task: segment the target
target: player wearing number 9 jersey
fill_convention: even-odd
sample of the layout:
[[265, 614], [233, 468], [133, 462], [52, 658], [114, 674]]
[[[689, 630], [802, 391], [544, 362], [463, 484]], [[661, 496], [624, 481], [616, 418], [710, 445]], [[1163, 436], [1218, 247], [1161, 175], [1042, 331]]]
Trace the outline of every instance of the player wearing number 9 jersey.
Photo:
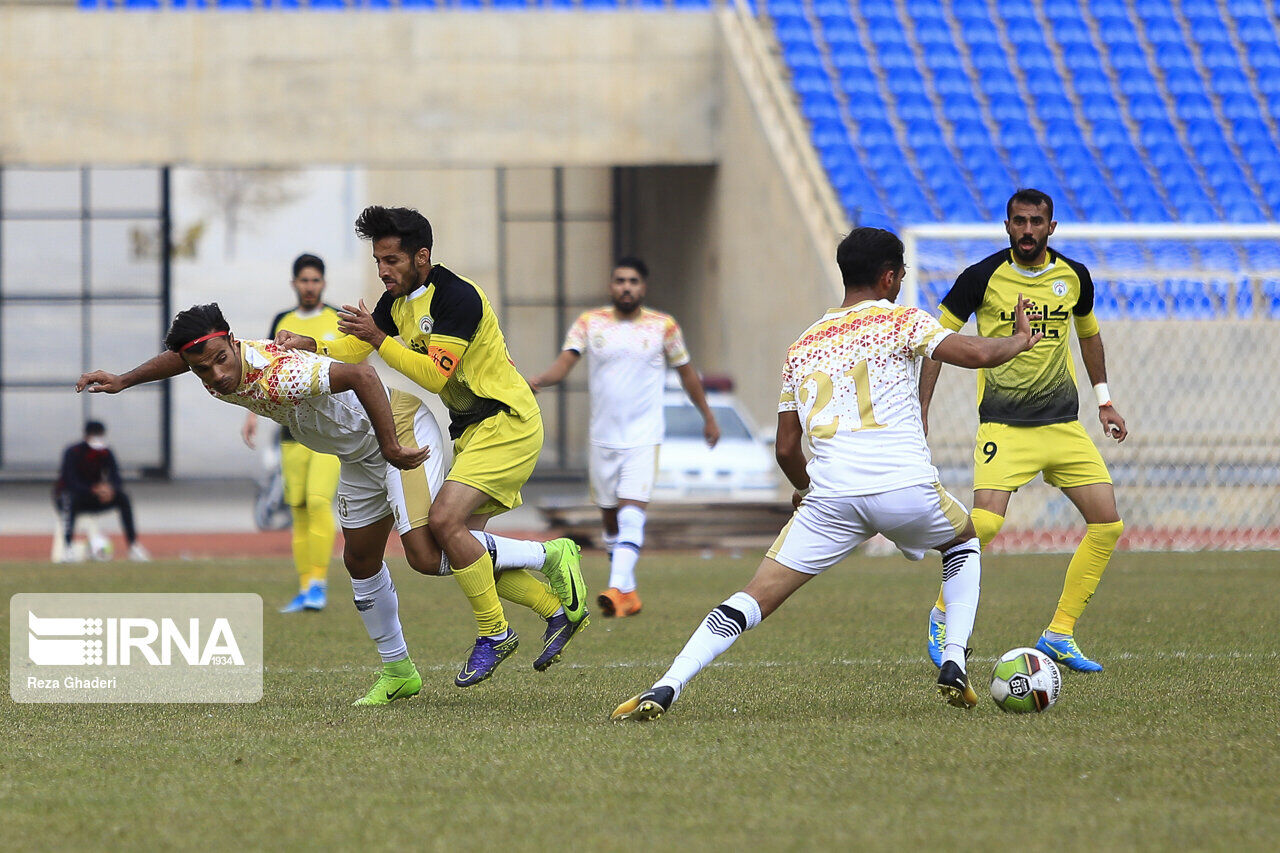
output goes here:
[[[957, 330], [975, 313], [980, 336], [1007, 334], [1014, 300], [1024, 293], [1041, 316], [1036, 326], [1045, 336], [1044, 344], [998, 368], [980, 371], [978, 386], [980, 422], [975, 443], [973, 521], [984, 549], [1001, 529], [1011, 494], [1042, 473], [1046, 483], [1060, 489], [1083, 515], [1088, 529], [1070, 562], [1056, 612], [1035, 647], [1076, 671], [1101, 671], [1102, 665], [1084, 655], [1074, 639], [1074, 625], [1096, 589], [1123, 530], [1110, 475], [1098, 450], [1080, 422], [1076, 378], [1069, 347], [1070, 327], [1074, 323], [1084, 364], [1097, 394], [1099, 419], [1107, 435], [1121, 442], [1127, 435], [1126, 424], [1113, 405], [1106, 382], [1105, 356], [1098, 323], [1093, 314], [1093, 283], [1086, 266], [1048, 248], [1048, 239], [1055, 229], [1052, 198], [1035, 189], [1016, 192], [1007, 203], [1009, 247], [965, 269], [941, 303], [942, 325]], [[945, 638], [944, 603], [940, 597], [929, 619], [929, 652], [937, 665]], [[940, 367], [928, 364], [921, 375], [920, 393], [925, 421]]]
[[[797, 491], [793, 498], [796, 511], [760, 564], [751, 582], [710, 612], [663, 677], [648, 690], [619, 705], [613, 719], [648, 720], [664, 713], [691, 679], [747, 630], [769, 615], [799, 587], [846, 557], [855, 547], [879, 532], [893, 541], [909, 559], [920, 560], [929, 548], [941, 551], [948, 637], [938, 690], [950, 704], [970, 709], [978, 701], [965, 673], [965, 650], [976, 612], [980, 574], [979, 544], [966, 509], [940, 486], [925, 440], [916, 387], [920, 361], [927, 357], [970, 368], [998, 366], [1031, 347], [1042, 337], [1032, 333], [1021, 301], [1015, 308], [1012, 334], [998, 339], [953, 334], [924, 311], [895, 305], [904, 270], [902, 242], [890, 231], [858, 227], [842, 240], [836, 254], [846, 292], [841, 306], [828, 312], [789, 348], [783, 372], [776, 442], [777, 461]], [[813, 458], [806, 462], [803, 444], [807, 442]]]

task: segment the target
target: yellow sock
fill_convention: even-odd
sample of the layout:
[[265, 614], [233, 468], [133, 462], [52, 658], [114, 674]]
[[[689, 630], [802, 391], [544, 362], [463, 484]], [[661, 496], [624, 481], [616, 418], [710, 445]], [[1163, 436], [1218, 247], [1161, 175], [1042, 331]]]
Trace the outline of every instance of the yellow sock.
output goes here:
[[[971, 513], [971, 519], [980, 542], [981, 549], [985, 551], [986, 547], [996, 537], [1004, 522], [1004, 517], [981, 508], [974, 508]], [[940, 611], [945, 612], [945, 606], [940, 586], [939, 594], [935, 606]]]
[[309, 518], [309, 561], [308, 584], [313, 583], [327, 584], [327, 575], [336, 535], [336, 527], [331, 498], [323, 495], [308, 495], [307, 499]]
[[1122, 520], [1112, 523], [1087, 525], [1087, 531], [1069, 564], [1061, 596], [1049, 630], [1072, 636], [1075, 622], [1096, 590], [1101, 577], [1107, 566], [1124, 527]]
[[544, 619], [550, 618], [561, 606], [560, 601], [547, 584], [540, 581], [526, 570], [508, 570], [497, 574], [495, 585], [498, 596], [505, 600], [530, 608]]
[[309, 538], [310, 524], [308, 508], [304, 505], [291, 507], [292, 519], [292, 552], [295, 564], [295, 568], [299, 578], [299, 591], [304, 591], [308, 588], [311, 571], [310, 546]]
[[507, 629], [507, 623], [500, 600], [496, 591], [492, 560], [486, 550], [476, 562], [461, 569], [455, 568], [453, 572], [454, 577], [471, 604], [478, 628], [478, 633], [482, 636], [491, 636], [500, 634]]

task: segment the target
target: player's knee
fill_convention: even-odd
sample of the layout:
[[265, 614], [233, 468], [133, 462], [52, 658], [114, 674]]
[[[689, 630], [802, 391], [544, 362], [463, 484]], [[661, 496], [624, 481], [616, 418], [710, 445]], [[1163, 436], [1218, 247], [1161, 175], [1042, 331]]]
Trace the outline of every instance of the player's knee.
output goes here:
[[434, 545], [427, 545], [411, 546], [405, 542], [405, 554], [411, 568], [418, 573], [429, 576], [444, 576], [450, 574], [449, 565], [440, 548]]
[[975, 508], [971, 514], [971, 523], [983, 549], [996, 537], [1005, 521], [1004, 517], [985, 509]]
[[348, 544], [344, 546], [343, 557], [344, 566], [352, 578], [364, 578], [371, 577], [382, 567], [382, 554], [365, 554], [353, 549]]
[[1103, 543], [1112, 548], [1116, 546], [1124, 531], [1124, 524], [1123, 520], [1118, 520], [1114, 522], [1099, 524], [1092, 524], [1088, 525], [1088, 530], [1090, 534], [1103, 541]]

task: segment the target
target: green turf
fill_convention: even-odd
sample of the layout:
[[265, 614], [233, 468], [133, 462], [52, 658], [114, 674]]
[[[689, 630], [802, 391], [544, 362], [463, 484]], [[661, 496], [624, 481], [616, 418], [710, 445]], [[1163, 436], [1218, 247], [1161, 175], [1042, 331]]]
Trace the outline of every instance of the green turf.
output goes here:
[[[1084, 650], [1108, 665], [1101, 675], [1066, 674], [1060, 703], [1041, 716], [1002, 715], [985, 695], [985, 677], [1000, 652], [1033, 642], [1052, 613], [1066, 557], [998, 557], [987, 562], [973, 668], [983, 702], [970, 713], [941, 704], [932, 686], [936, 673], [924, 657], [925, 616], [936, 592], [937, 558], [916, 566], [896, 558], [855, 558], [812, 583], [694, 682], [668, 716], [646, 725], [609, 723], [611, 708], [658, 677], [708, 609], [745, 584], [755, 559], [653, 553], [641, 561], [643, 614], [620, 622], [596, 616], [547, 674], [532, 671], [542, 624], [525, 611], [511, 616], [525, 643], [490, 681], [465, 692], [451, 685], [471, 642], [470, 612], [452, 580], [414, 577], [402, 564], [395, 568], [408, 641], [425, 680], [421, 696], [380, 710], [348, 707], [374, 681], [376, 660], [339, 573], [330, 609], [320, 614], [275, 614], [291, 593], [289, 564], [264, 562], [0, 566], [3, 599], [19, 592], [254, 591], [267, 603], [265, 699], [254, 705], [16, 705], [6, 697], [0, 716], [0, 811], [5, 849], [408, 847], [435, 849], [762, 849], [1051, 847], [1062, 849], [1271, 848], [1280, 836], [1276, 586], [1280, 555], [1252, 553], [1117, 556], [1077, 633]], [[606, 579], [603, 559], [588, 555], [588, 581], [596, 588]]]

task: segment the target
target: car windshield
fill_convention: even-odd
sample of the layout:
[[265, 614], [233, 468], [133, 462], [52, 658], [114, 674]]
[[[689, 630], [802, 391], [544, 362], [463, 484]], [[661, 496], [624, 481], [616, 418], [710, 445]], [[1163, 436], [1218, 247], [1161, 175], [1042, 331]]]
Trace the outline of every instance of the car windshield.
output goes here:
[[[693, 405], [665, 405], [666, 439], [681, 438], [701, 439], [703, 435], [703, 421], [701, 415]], [[743, 440], [749, 441], [754, 439], [751, 432], [736, 411], [730, 407], [713, 405], [711, 408], [720, 429], [722, 439]]]

